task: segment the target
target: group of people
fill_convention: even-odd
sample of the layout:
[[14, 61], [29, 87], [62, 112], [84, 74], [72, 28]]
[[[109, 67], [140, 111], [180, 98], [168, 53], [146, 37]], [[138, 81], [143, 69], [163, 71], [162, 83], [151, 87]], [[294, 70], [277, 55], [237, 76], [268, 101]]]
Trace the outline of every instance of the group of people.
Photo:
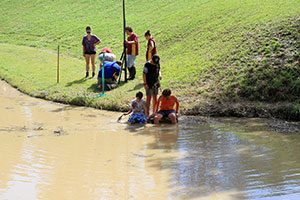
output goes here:
[[[143, 93], [141, 92], [140, 91], [136, 93], [136, 99], [131, 102], [131, 106], [130, 110], [126, 113], [122, 114], [124, 115], [128, 115], [132, 113], [128, 120], [128, 124], [135, 124], [133, 123], [145, 124], [149, 121], [153, 120], [154, 125], [155, 124], [159, 124], [162, 119], [164, 118], [168, 118], [171, 122], [172, 124], [176, 124], [178, 120], [177, 121], [178, 115], [179, 103], [175, 95], [172, 95], [170, 89], [164, 89], [161, 96], [159, 97], [156, 105], [153, 105], [153, 109], [154, 111], [150, 117], [148, 112], [147, 114], [147, 108], [146, 101], [143, 100]], [[176, 109], [173, 108], [176, 103]]]
[[[158, 91], [160, 87], [160, 81], [162, 78], [160, 68], [160, 58], [157, 54], [155, 41], [151, 35], [150, 30], [147, 30], [144, 35], [148, 41], [146, 55], [146, 62], [143, 71], [143, 76], [144, 86], [146, 93], [146, 101], [143, 100], [143, 93], [139, 91], [136, 95], [136, 99], [131, 102], [131, 110], [123, 115], [127, 115], [133, 113], [129, 118], [128, 123], [145, 123], [152, 119], [156, 125], [158, 124], [162, 118], [168, 118], [174, 124], [177, 122], [179, 103], [176, 97], [171, 94], [171, 89], [165, 89], [157, 100]], [[115, 61], [116, 57], [109, 48], [103, 48], [98, 57], [102, 67], [100, 68], [98, 76], [98, 87], [99, 89], [103, 87], [107, 90], [117, 87], [117, 79], [121, 71], [122, 61]], [[127, 40], [125, 42], [127, 54], [127, 65], [129, 73], [128, 81], [135, 79], [136, 73], [136, 67], [135, 62], [136, 58], [139, 54], [139, 44], [138, 35], [134, 33], [132, 27], [126, 25], [125, 31], [128, 36]], [[83, 56], [85, 57], [86, 65], [86, 78], [89, 77], [89, 66], [90, 60], [92, 65], [92, 79], [95, 75], [95, 63], [96, 45], [100, 44], [101, 40], [95, 35], [91, 35], [91, 27], [87, 25], [86, 29], [87, 35], [83, 37], [82, 43], [83, 47]], [[105, 85], [102, 86], [102, 69], [104, 69], [104, 73]], [[150, 116], [150, 110], [151, 98], [152, 100], [152, 113]], [[176, 109], [173, 108], [176, 103]]]

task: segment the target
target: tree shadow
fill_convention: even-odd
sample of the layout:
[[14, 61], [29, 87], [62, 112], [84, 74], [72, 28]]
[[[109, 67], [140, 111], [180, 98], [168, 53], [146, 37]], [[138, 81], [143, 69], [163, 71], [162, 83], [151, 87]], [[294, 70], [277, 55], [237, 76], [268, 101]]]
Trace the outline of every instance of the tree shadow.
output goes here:
[[66, 84], [66, 87], [69, 87], [73, 85], [74, 84], [80, 84], [86, 82], [88, 79], [84, 77], [83, 78], [76, 80], [73, 81]]

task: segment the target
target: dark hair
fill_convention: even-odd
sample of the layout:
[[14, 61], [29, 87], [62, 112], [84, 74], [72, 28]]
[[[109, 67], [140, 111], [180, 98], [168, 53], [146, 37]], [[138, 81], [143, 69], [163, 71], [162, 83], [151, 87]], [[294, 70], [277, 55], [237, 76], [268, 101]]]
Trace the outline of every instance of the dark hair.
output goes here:
[[91, 30], [91, 28], [92, 27], [88, 26], [86, 27], [86, 31], [89, 30]]
[[115, 62], [120, 66], [122, 65], [122, 62], [123, 61], [119, 60]]
[[133, 32], [133, 30], [131, 26], [126, 26], [125, 29], [126, 30], [130, 32]]
[[159, 65], [160, 63], [160, 57], [156, 54], [155, 53], [152, 57], [152, 60], [154, 64]]
[[136, 93], [136, 97], [140, 98], [141, 100], [143, 96], [143, 93], [139, 91], [139, 92]]
[[151, 36], [150, 30], [147, 30], [144, 35], [145, 36]]
[[168, 89], [164, 89], [162, 93], [163, 96], [166, 97], [171, 95], [171, 90], [167, 88]]

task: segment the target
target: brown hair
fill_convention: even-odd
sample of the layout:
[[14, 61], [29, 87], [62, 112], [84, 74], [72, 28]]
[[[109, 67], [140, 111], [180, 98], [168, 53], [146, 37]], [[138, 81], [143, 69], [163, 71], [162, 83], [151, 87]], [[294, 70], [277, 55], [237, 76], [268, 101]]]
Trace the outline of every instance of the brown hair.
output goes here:
[[133, 32], [133, 30], [131, 26], [126, 26], [125, 29], [126, 30], [130, 32]]
[[151, 36], [150, 30], [147, 30], [144, 35], [145, 36]]
[[119, 60], [115, 62], [120, 66], [122, 65], [122, 62], [123, 61]]
[[171, 95], [171, 90], [167, 88], [168, 89], [164, 89], [162, 93], [163, 96], [166, 97]]

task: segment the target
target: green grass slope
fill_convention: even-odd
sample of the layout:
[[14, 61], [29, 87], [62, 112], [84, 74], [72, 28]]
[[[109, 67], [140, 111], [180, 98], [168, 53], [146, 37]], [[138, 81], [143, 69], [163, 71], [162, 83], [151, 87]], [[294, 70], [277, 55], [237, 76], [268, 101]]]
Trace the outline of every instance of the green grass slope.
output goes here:
[[[272, 31], [268, 35], [267, 30], [271, 29], [275, 32], [289, 26], [293, 26], [295, 43], [288, 47], [293, 49], [293, 55], [298, 53], [297, 19], [300, 15], [300, 0], [263, 0], [180, 0], [151, 1], [141, 0], [127, 0], [126, 7], [127, 24], [132, 26], [134, 30], [140, 37], [140, 54], [137, 59], [138, 73], [137, 80], [124, 84], [116, 90], [108, 92], [109, 98], [88, 98], [96, 92], [95, 84], [97, 80], [83, 79], [85, 66], [82, 55], [81, 40], [85, 33], [85, 25], [91, 25], [94, 33], [102, 39], [99, 49], [103, 47], [110, 47], [119, 58], [122, 51], [122, 5], [120, 0], [103, 1], [72, 1], [68, 0], [54, 1], [47, 0], [41, 1], [32, 0], [22, 1], [1, 0], [0, 5], [0, 76], [20, 89], [29, 94], [57, 101], [117, 110], [128, 110], [128, 103], [138, 89], [144, 91], [141, 84], [142, 67], [145, 60], [146, 42], [142, 34], [149, 28], [157, 42], [158, 52], [161, 57], [161, 64], [163, 77], [162, 84], [163, 88], [170, 87], [179, 98], [186, 113], [209, 113], [207, 102], [220, 102], [232, 100], [238, 102], [244, 99], [254, 101], [276, 101], [289, 100], [294, 102], [295, 98], [281, 92], [274, 94], [268, 86], [266, 91], [262, 91], [253, 84], [253, 80], [245, 77], [257, 69], [255, 83], [261, 87], [261, 80], [265, 79], [265, 72], [260, 73], [263, 65], [267, 63], [273, 66], [277, 64], [272, 61], [268, 61], [266, 41], [265, 43], [249, 35], [264, 34], [265, 41], [273, 37]], [[264, 82], [269, 85], [276, 84], [275, 89], [282, 91], [290, 86], [297, 83], [295, 76], [293, 83], [283, 81], [290, 76], [284, 75], [285, 68], [281, 70], [280, 83], [269, 81]], [[56, 84], [56, 59], [55, 50], [59, 44], [64, 55], [61, 60], [62, 75], [60, 84]], [[253, 64], [257, 55], [266, 57], [257, 65]], [[246, 69], [241, 67], [240, 58], [248, 65], [252, 67]], [[256, 56], [254, 49], [258, 41], [262, 43]], [[297, 65], [297, 55], [290, 64]], [[250, 42], [253, 46], [248, 48], [249, 44], [244, 41]], [[286, 48], [281, 43], [280, 48]], [[286, 52], [282, 49], [278, 52]]]
[[251, 100], [256, 100], [273, 102], [282, 101], [294, 101], [300, 98], [300, 78], [299, 74], [300, 70], [300, 17], [272, 23], [263, 26], [260, 25], [250, 32], [245, 35], [245, 40], [233, 51], [232, 56], [227, 59], [224, 63], [227, 67], [235, 69], [234, 73], [227, 73], [226, 76], [235, 77], [226, 83], [234, 83], [236, 84], [226, 85], [224, 93], [231, 97], [237, 96], [247, 98]]

